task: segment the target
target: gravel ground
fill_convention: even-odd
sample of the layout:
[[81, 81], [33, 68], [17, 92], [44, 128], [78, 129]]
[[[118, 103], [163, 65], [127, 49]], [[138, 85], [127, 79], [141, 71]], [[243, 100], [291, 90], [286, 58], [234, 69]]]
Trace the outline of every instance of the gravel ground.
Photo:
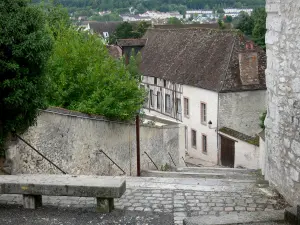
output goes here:
[[100, 214], [96, 212], [92, 209], [68, 208], [44, 207], [36, 210], [26, 210], [18, 206], [0, 205], [0, 224], [3, 225], [107, 225], [111, 224], [130, 225], [174, 225], [173, 214], [171, 213], [163, 213], [147, 212], [133, 211], [115, 210], [109, 214]]

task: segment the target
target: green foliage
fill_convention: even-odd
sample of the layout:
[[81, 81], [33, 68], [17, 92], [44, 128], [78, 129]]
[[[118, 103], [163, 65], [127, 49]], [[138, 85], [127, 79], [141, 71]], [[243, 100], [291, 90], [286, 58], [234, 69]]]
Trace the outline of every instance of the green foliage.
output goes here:
[[267, 112], [268, 111], [264, 111], [261, 115], [259, 119], [260, 119], [260, 123], [259, 124], [262, 129], [265, 129], [265, 127], [264, 123], [266, 118]]
[[115, 44], [118, 38], [119, 39], [137, 38], [141, 38], [145, 33], [150, 25], [149, 23], [142, 21], [137, 24], [138, 25], [126, 22], [121, 23], [116, 29], [116, 31], [110, 36], [109, 43], [111, 44]]
[[138, 88], [139, 82], [138, 75], [133, 72], [135, 68], [132, 63], [128, 69], [121, 60], [116, 60], [109, 56], [108, 52], [105, 46], [97, 36], [78, 31], [72, 27], [61, 27], [58, 31], [52, 55], [47, 66], [47, 78], [50, 84], [47, 90], [48, 94], [48, 101], [50, 105], [56, 106], [91, 114], [99, 114], [112, 119], [129, 120], [133, 118], [141, 107], [144, 101], [144, 92]]
[[252, 37], [255, 42], [256, 43], [265, 49], [265, 35], [267, 30], [266, 29], [266, 20], [267, 14], [264, 8], [260, 8], [253, 11], [252, 17], [254, 22], [254, 26], [252, 32]]
[[224, 22], [227, 23], [232, 23], [233, 19], [233, 17], [231, 16], [225, 16], [224, 18]]
[[171, 167], [167, 162], [165, 165], [161, 165], [161, 171], [171, 171]]
[[254, 10], [251, 16], [244, 12], [241, 12], [235, 22], [235, 27], [236, 29], [240, 29], [243, 33], [251, 38], [254, 42], [260, 46], [265, 49], [265, 44], [266, 24], [266, 19], [267, 15], [265, 9], [266, 8], [259, 8]]
[[[223, 1], [217, 0], [146, 0], [148, 1], [142, 0], [59, 0], [60, 3], [72, 10], [86, 8], [91, 8], [101, 10], [107, 10], [128, 9], [129, 7], [133, 7], [138, 10], [139, 13], [148, 10], [171, 11], [180, 11], [181, 14], [185, 9], [200, 9], [237, 8], [253, 8], [264, 7], [267, 1], [263, 0], [221, 0]], [[34, 2], [39, 2], [43, 0], [31, 0]]]
[[253, 19], [249, 14], [245, 12], [241, 12], [235, 21], [235, 28], [241, 30], [245, 35], [250, 36], [252, 34], [253, 26]]
[[169, 17], [167, 24], [178, 25], [182, 24], [182, 21], [179, 19], [175, 17], [171, 17], [170, 19]]
[[44, 107], [44, 93], [45, 85], [44, 68], [51, 51], [52, 45], [52, 41], [45, 25], [45, 17], [42, 10], [33, 6], [29, 6], [25, 0], [1, 0], [0, 3], [0, 92], [0, 150], [3, 149], [7, 135], [11, 132], [24, 132], [28, 127], [34, 123], [38, 110], [36, 109]]
[[218, 24], [220, 29], [225, 29], [225, 25], [223, 20], [222, 19], [218, 19]]

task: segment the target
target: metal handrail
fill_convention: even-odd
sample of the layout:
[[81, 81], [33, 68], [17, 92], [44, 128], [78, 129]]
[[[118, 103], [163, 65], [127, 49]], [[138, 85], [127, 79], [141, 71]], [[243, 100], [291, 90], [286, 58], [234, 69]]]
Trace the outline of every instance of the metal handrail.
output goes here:
[[101, 149], [100, 148], [99, 152], [104, 154], [113, 164], [114, 165], [116, 165], [123, 173], [124, 176], [126, 173], [117, 163], [113, 160]]
[[54, 163], [41, 153], [35, 148], [25, 140], [17, 134], [15, 134], [17, 138], [24, 142], [27, 145], [32, 149], [38, 154], [48, 161], [51, 164], [60, 171], [64, 174], [68, 174], [64, 171]]
[[182, 158], [186, 166], [187, 168], [188, 166], [186, 162], [182, 156]]
[[170, 157], [172, 161], [176, 168], [176, 165], [170, 153], [168, 151], [168, 154]]
[[158, 170], [159, 170], [157, 166], [151, 158], [147, 153], [147, 152], [144, 151], [144, 152], [153, 164], [156, 168]]

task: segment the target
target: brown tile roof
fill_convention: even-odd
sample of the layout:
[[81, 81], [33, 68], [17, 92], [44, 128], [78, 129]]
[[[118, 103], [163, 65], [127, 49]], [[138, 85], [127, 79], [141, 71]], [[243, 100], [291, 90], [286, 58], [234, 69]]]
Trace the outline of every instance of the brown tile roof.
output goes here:
[[108, 50], [110, 55], [114, 58], [119, 59], [122, 57], [122, 50], [119, 46], [113, 45], [108, 45], [106, 46]]
[[145, 46], [145, 45], [147, 41], [147, 39], [118, 39], [117, 41], [117, 45], [123, 47], [138, 46]]
[[252, 137], [235, 130], [225, 127], [223, 127], [218, 130], [223, 133], [231, 136], [238, 139], [246, 142], [253, 145], [259, 146], [259, 136]]
[[99, 35], [103, 36], [103, 32], [108, 32], [110, 36], [113, 32], [114, 32], [119, 24], [121, 24], [121, 22], [102, 22], [90, 21], [85, 22], [89, 24], [91, 29], [92, 29], [94, 33], [101, 34]]
[[[149, 29], [143, 38], [148, 38], [146, 46], [142, 50], [142, 62], [140, 67], [143, 75], [161, 78], [177, 83], [193, 86], [215, 91], [234, 91], [260, 89], [265, 89], [264, 70], [265, 66], [265, 58], [259, 57], [259, 62], [264, 61], [260, 66], [260, 84], [252, 86], [250, 85], [242, 85], [239, 72], [239, 66], [238, 54], [241, 49], [241, 46], [245, 46], [245, 40], [241, 39], [236, 30], [225, 30], [201, 28], [194, 28], [160, 29]], [[259, 55], [266, 55], [260, 52]]]
[[[160, 25], [156, 25], [152, 26], [155, 28], [162, 29], [169, 29], [186, 28], [204, 28], [219, 29], [219, 24], [217, 23], [207, 23], [201, 24], [195, 23], [193, 24], [184, 24], [172, 25], [168, 24]], [[230, 29], [231, 28], [231, 24], [227, 23], [226, 22], [225, 27], [226, 29]]]

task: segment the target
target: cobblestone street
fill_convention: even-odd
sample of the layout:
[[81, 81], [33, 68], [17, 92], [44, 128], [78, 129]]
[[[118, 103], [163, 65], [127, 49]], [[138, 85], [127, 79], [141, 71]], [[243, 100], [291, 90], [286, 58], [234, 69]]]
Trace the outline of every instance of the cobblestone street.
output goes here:
[[[115, 208], [120, 210], [140, 212], [138, 211], [173, 214], [174, 218], [174, 224], [182, 224], [183, 219], [190, 216], [209, 215], [220, 215], [230, 213], [237, 213], [247, 211], [266, 211], [280, 209], [283, 207], [281, 201], [272, 197], [269, 197], [257, 187], [255, 183], [250, 181], [225, 181], [213, 179], [163, 178], [128, 178], [127, 181], [127, 190], [121, 199], [115, 199]], [[71, 197], [61, 197], [43, 196], [43, 204], [46, 205], [65, 208], [94, 208], [96, 203], [94, 198]], [[22, 196], [18, 195], [0, 195], [0, 205], [9, 205], [22, 204]]]

